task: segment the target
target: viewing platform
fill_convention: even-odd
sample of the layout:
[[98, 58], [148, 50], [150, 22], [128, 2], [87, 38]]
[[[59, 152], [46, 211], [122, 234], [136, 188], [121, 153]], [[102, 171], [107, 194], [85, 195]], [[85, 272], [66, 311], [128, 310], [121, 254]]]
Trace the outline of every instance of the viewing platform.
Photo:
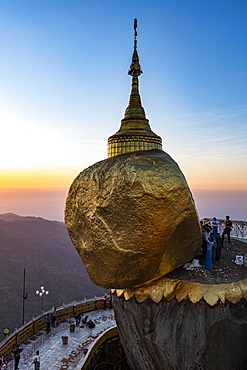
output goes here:
[[[71, 325], [75, 325], [75, 318], [70, 318], [58, 324], [60, 325], [54, 328], [52, 327], [50, 332], [47, 336], [45, 329], [38, 332], [37, 335], [31, 337], [19, 347], [24, 350], [21, 352], [20, 369], [26, 370], [30, 369], [34, 366], [33, 363], [35, 351], [38, 349], [40, 353], [40, 359], [41, 369], [52, 369], [56, 370], [61, 369], [72, 369], [79, 370], [84, 369], [84, 365], [87, 361], [91, 350], [99, 339], [117, 334], [116, 322], [115, 321], [113, 309], [107, 310], [100, 309], [86, 313], [90, 319], [95, 323], [95, 327], [91, 329], [81, 324], [79, 326], [75, 326], [75, 330], [71, 332]], [[63, 344], [64, 337], [67, 341], [67, 344]]]
[[[1, 344], [0, 351], [4, 357], [7, 364], [7, 369], [14, 370], [14, 361], [12, 351], [13, 346], [17, 344], [21, 351], [21, 355], [19, 365], [20, 369], [25, 370], [35, 368], [33, 362], [36, 350], [40, 351], [40, 369], [47, 369], [57, 370], [68, 369], [86, 369], [94, 353], [104, 341], [108, 341], [118, 335], [113, 308], [107, 307], [103, 309], [103, 297], [91, 301], [63, 307], [57, 310], [58, 317], [54, 326], [51, 326], [49, 333], [47, 335], [44, 323], [45, 317], [47, 313], [21, 328], [4, 340]], [[80, 313], [82, 319], [86, 316], [94, 322], [95, 328], [90, 328], [82, 323], [76, 325], [75, 316]]]

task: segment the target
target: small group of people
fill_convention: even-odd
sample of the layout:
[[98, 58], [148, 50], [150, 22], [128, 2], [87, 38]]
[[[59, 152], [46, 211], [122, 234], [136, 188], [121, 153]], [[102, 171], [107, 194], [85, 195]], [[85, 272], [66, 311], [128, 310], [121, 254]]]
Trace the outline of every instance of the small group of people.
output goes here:
[[221, 237], [218, 229], [220, 222], [214, 217], [210, 224], [205, 224], [204, 226], [201, 222], [202, 230], [202, 249], [204, 257], [204, 267], [208, 269], [213, 269], [213, 250], [215, 250], [215, 260], [221, 261], [221, 250], [223, 247], [225, 234], [229, 238], [227, 239], [230, 244], [230, 234], [232, 227], [232, 223], [230, 219], [230, 216], [226, 216], [225, 222], [225, 226]]
[[[12, 350], [14, 361], [14, 370], [18, 370], [19, 368], [19, 366], [21, 350], [18, 345], [15, 345]], [[33, 358], [34, 370], [40, 370], [40, 356], [39, 351], [38, 349], [35, 353]], [[0, 357], [0, 369], [3, 370], [8, 369], [6, 361], [5, 363], [2, 357]]]
[[[12, 350], [14, 363], [14, 370], [18, 370], [19, 369], [19, 365], [21, 354], [21, 350], [18, 345], [15, 345]], [[40, 360], [39, 351], [37, 350], [34, 356], [34, 361], [33, 359], [34, 366], [34, 370], [40, 370]], [[4, 370], [8, 369], [8, 365], [6, 361], [4, 360], [3, 356], [0, 355], [0, 370]]]
[[76, 324], [76, 326], [79, 326], [80, 324], [80, 322], [84, 325], [89, 328], [94, 328], [95, 326], [94, 322], [90, 319], [88, 321], [88, 317], [87, 315], [82, 317], [81, 319], [81, 315], [80, 313], [75, 316]]
[[[21, 350], [18, 345], [15, 345], [12, 350], [14, 363], [14, 370], [19, 369], [19, 365]], [[8, 369], [8, 364], [4, 359], [4, 358], [0, 353], [0, 370], [3, 370]]]
[[81, 322], [83, 325], [87, 325], [88, 320], [88, 316], [87, 315], [82, 317], [81, 318], [81, 314], [79, 312], [78, 314], [74, 316], [76, 321], [76, 326], [79, 326]]

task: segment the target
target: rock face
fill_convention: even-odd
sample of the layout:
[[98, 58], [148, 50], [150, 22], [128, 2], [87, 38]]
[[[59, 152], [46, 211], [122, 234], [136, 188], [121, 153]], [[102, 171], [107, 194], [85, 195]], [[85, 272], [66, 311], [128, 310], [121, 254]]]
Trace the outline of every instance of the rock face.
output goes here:
[[74, 180], [67, 197], [65, 215], [65, 222], [71, 239], [83, 261], [91, 279], [96, 284], [106, 288], [124, 288], [136, 286], [157, 279], [185, 263], [195, 256], [201, 244], [201, 232], [197, 214], [192, 196], [186, 181], [178, 166], [169, 155], [160, 150], [151, 150], [123, 154], [101, 161], [86, 169]]
[[188, 369], [199, 370], [238, 370], [247, 368], [247, 353], [246, 349], [247, 337], [247, 302], [244, 298], [236, 304], [228, 303], [224, 305], [219, 303], [212, 307], [203, 300], [194, 305], [187, 299], [179, 303], [175, 298], [170, 301], [163, 300], [156, 304], [150, 298], [139, 304], [134, 297], [127, 301], [122, 296], [118, 298], [114, 292], [113, 297], [114, 310], [121, 342], [130, 365], [133, 370], [184, 370]]

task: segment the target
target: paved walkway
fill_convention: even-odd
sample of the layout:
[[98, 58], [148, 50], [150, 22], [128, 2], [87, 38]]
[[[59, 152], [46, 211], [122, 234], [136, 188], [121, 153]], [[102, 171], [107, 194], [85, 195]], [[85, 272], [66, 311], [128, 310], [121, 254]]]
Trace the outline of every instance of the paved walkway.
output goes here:
[[[20, 346], [22, 350], [21, 355], [21, 359], [19, 365], [20, 370], [34, 369], [33, 361], [35, 352], [38, 349], [40, 353], [40, 370], [57, 370], [65, 368], [76, 370], [78, 363], [82, 366], [84, 355], [83, 348], [88, 349], [92, 347], [96, 337], [106, 330], [116, 325], [113, 309], [101, 309], [83, 314], [88, 315], [88, 319], [92, 319], [96, 324], [94, 328], [92, 329], [86, 327], [77, 326], [74, 332], [70, 332], [70, 325], [75, 323], [75, 319], [71, 318], [61, 324], [56, 328], [51, 329], [50, 335], [46, 335], [45, 330], [40, 331], [38, 334], [33, 336]], [[68, 336], [68, 344], [63, 344], [62, 340], [62, 336]], [[7, 369], [14, 369], [14, 361], [11, 361], [8, 365]], [[64, 364], [69, 366], [60, 367]]]

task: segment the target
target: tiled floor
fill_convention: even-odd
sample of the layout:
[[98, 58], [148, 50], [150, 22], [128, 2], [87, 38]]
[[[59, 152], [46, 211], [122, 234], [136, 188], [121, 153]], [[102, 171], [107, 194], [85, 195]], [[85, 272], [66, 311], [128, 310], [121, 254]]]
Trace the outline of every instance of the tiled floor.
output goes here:
[[[107, 329], [116, 325], [113, 308], [112, 310], [107, 309], [105, 310], [102, 309], [84, 314], [97, 323], [93, 329], [76, 327], [75, 332], [70, 332], [70, 324], [75, 322], [74, 318], [68, 319], [68, 321], [59, 325], [56, 329], [52, 329], [50, 334], [47, 338], [45, 331], [42, 331], [42, 335], [38, 336], [33, 340], [29, 339], [27, 344], [23, 344], [19, 347], [24, 350], [21, 353], [21, 359], [19, 365], [20, 370], [34, 369], [33, 361], [35, 352], [38, 349], [40, 353], [40, 370], [59, 370], [66, 362], [62, 362], [62, 359], [66, 359], [73, 358], [73, 361], [67, 362], [68, 366], [68, 370], [72, 369], [76, 370], [79, 362], [81, 366], [84, 356], [82, 351], [80, 352], [75, 349], [84, 343], [86, 349], [92, 347], [95, 339], [94, 336]], [[62, 344], [62, 336], [68, 336], [68, 344]], [[13, 360], [8, 364], [8, 369], [14, 369]]]

